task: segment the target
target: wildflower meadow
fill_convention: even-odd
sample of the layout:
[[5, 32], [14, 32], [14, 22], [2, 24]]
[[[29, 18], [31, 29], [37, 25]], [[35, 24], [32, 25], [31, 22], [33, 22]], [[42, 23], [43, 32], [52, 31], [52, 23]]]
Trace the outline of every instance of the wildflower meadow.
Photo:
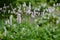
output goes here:
[[0, 0], [0, 40], [60, 40], [60, 0]]

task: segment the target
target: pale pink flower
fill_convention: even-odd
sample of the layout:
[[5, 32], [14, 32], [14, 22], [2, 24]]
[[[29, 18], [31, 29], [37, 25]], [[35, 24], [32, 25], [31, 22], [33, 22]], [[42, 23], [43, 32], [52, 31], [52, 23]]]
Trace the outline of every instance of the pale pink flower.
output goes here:
[[12, 11], [8, 10], [8, 14], [9, 13]]
[[29, 8], [31, 11], [31, 3], [29, 1]]
[[8, 35], [7, 34], [7, 30], [5, 26], [4, 28], [4, 36]]
[[21, 22], [21, 14], [17, 14], [17, 23], [20, 24]]
[[18, 9], [18, 12], [21, 13], [21, 11], [22, 10]]
[[26, 7], [26, 3], [24, 1], [23, 7]]
[[17, 6], [19, 10], [21, 9], [21, 5], [20, 5], [18, 6]]
[[0, 8], [1, 11], [3, 9], [1, 8]]
[[4, 4], [3, 9], [4, 9], [8, 8], [6, 6], [6, 4]]
[[34, 18], [35, 18], [34, 13], [32, 11], [31, 17]]
[[31, 12], [31, 10], [29, 9], [25, 12], [30, 14]]
[[43, 6], [41, 7], [45, 8], [47, 4], [45, 3], [40, 5]]
[[55, 11], [55, 8], [53, 7], [48, 7], [48, 8], [49, 13], [51, 13]]
[[10, 16], [9, 24], [12, 25], [12, 23], [13, 15]]

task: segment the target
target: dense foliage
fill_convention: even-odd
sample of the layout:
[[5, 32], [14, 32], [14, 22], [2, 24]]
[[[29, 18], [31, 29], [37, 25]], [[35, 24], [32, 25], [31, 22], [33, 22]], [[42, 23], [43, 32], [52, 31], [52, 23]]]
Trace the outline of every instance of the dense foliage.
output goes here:
[[0, 7], [3, 7], [4, 4], [9, 5], [10, 3], [14, 4], [15, 3], [16, 5], [16, 0], [0, 0]]
[[9, 3], [15, 4], [18, 3], [23, 4], [21, 3], [26, 2], [28, 5], [28, 2], [31, 2], [32, 4], [36, 4], [44, 2], [50, 3], [52, 5], [54, 3], [60, 3], [60, 0], [3, 0], [5, 1], [1, 0], [0, 1], [0, 7], [2, 7], [4, 3], [8, 5], [9, 5]]
[[[57, 3], [60, 3], [60, 0], [43, 0], [45, 1], [41, 0], [3, 0], [5, 1], [1, 0], [0, 1], [0, 40], [60, 40], [60, 13], [59, 15], [60, 11], [59, 13], [60, 8], [60, 4]], [[17, 21], [18, 19], [18, 23]]]
[[[33, 20], [31, 20], [35, 22], [33, 23], [34, 22], [25, 21], [29, 19], [22, 20], [22, 23], [20, 24], [17, 23], [14, 17], [13, 20], [13, 25], [11, 25], [4, 23], [3, 19], [1, 22], [0, 29], [0, 40], [60, 40], [60, 24], [59, 26], [60, 22], [60, 18], [57, 16], [53, 14], [45, 14], [45, 15], [39, 18], [35, 19], [35, 21]], [[6, 29], [7, 30], [5, 30], [5, 29]], [[5, 32], [6, 31], [6, 34]]]

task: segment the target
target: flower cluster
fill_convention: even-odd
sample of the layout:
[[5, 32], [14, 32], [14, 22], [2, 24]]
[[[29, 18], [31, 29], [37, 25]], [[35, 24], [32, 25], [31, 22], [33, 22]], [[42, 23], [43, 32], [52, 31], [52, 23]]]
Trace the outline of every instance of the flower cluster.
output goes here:
[[[15, 14], [17, 17], [17, 21], [19, 25], [21, 22], [21, 18], [22, 14], [26, 14], [33, 18], [37, 18], [35, 17], [40, 16], [38, 17], [43, 16], [47, 13], [51, 13], [50, 14], [55, 12], [55, 7], [54, 6], [52, 7], [47, 7], [47, 6], [46, 2], [45, 4], [41, 4], [41, 5], [36, 7], [32, 6], [32, 5], [29, 1], [29, 5], [27, 6], [28, 5], [24, 2], [21, 6], [20, 4], [18, 5], [17, 3], [15, 9], [12, 5], [11, 3], [9, 6], [6, 6], [6, 4], [4, 4], [3, 8], [0, 8], [0, 12], [1, 10], [0, 14], [1, 12], [5, 13], [8, 12], [6, 13]], [[10, 25], [12, 25], [12, 21], [13, 17], [12, 16], [14, 15], [10, 15], [9, 22]], [[54, 3], [54, 5], [55, 5], [55, 4]], [[10, 9], [9, 10], [9, 8], [10, 8]], [[41, 10], [42, 10], [42, 11], [41, 12]], [[49, 17], [48, 18], [49, 20]], [[6, 23], [7, 23], [7, 22], [6, 21]]]

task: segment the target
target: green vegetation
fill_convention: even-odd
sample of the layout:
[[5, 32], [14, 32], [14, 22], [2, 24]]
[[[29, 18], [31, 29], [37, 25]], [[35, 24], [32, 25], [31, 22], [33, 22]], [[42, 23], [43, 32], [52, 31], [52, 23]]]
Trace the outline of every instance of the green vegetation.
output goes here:
[[[13, 19], [13, 25], [5, 24], [3, 19], [1, 22], [0, 23], [1, 23], [0, 26], [0, 40], [60, 40], [60, 24], [59, 26], [60, 22], [60, 21], [59, 17], [53, 14], [45, 14], [45, 15], [39, 18], [35, 19], [35, 22], [33, 19], [34, 23], [32, 23], [28, 21], [25, 21], [29, 19], [23, 20], [22, 20], [21, 24], [17, 24], [17, 22], [16, 21], [14, 17]], [[6, 27], [6, 37], [4, 33], [5, 31], [4, 27]]]
[[[60, 3], [60, 0], [3, 0], [5, 1], [1, 0], [0, 3], [0, 12], [1, 10], [0, 15], [0, 40], [60, 40], [60, 13], [59, 15], [60, 11], [59, 13], [60, 7], [60, 6], [56, 4], [59, 3]], [[25, 1], [26, 5], [25, 10], [24, 9], [23, 4]], [[20, 24], [18, 23], [19, 22], [20, 20], [18, 20], [19, 21], [17, 22], [17, 19], [18, 18], [18, 19], [22, 18], [21, 19], [21, 23]], [[38, 13], [35, 14], [34, 12], [36, 11]], [[12, 20], [12, 25], [10, 25], [10, 24]], [[30, 1], [31, 4], [29, 4]], [[34, 17], [31, 16], [32, 14], [33, 16]], [[37, 8], [38, 10], [35, 9]], [[31, 12], [30, 14], [28, 13]], [[5, 2], [5, 6], [4, 4]], [[46, 6], [45, 4], [46, 2]], [[17, 16], [17, 15], [19, 16], [18, 17]], [[19, 15], [18, 14], [19, 14], [21, 15]]]

